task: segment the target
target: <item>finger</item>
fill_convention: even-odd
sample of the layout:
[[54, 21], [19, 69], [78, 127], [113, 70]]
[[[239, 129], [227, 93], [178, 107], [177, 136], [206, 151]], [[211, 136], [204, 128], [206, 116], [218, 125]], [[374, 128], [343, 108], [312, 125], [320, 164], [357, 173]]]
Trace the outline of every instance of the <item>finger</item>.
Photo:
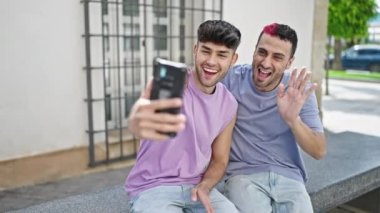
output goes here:
[[192, 201], [197, 201], [197, 189], [195, 188], [193, 188], [191, 192], [191, 197]]
[[201, 201], [206, 210], [207, 213], [213, 213], [214, 211], [214, 210], [210, 201], [211, 200], [207, 198], [209, 197], [203, 197]]
[[162, 123], [147, 121], [142, 121], [139, 126], [142, 129], [151, 129], [160, 132], [168, 133], [171, 132], [178, 132], [184, 129], [185, 128], [185, 124], [183, 123], [177, 123], [173, 124], [169, 123]]
[[300, 85], [300, 87], [299, 87], [301, 92], [305, 92], [304, 91], [306, 87], [306, 86], [310, 80], [311, 78], [311, 72], [309, 71], [308, 70], [305, 74], [305, 76]]
[[152, 102], [150, 100], [142, 97], [140, 98], [139, 98], [133, 106], [132, 109], [136, 108], [137, 111], [141, 111], [142, 106], [148, 105]]
[[153, 79], [151, 78], [148, 82], [146, 86], [145, 91], [144, 89], [141, 95], [142, 98], [150, 99], [150, 96], [152, 88], [153, 83]]
[[165, 124], [174, 124], [172, 125], [179, 124], [184, 124], [186, 121], [186, 119], [185, 115], [181, 114], [174, 114], [163, 112], [155, 113], [157, 112], [147, 111], [140, 111], [139, 113], [135, 115], [135, 119], [136, 119], [141, 122], [144, 121], [156, 123]]
[[128, 126], [128, 130], [135, 136], [139, 138], [153, 140], [157, 140], [159, 141], [168, 139], [169, 137], [168, 135], [157, 132], [155, 129], [145, 128], [140, 128], [139, 125], [141, 125], [137, 122], [135, 121], [129, 121]]
[[290, 77], [289, 84], [288, 83], [289, 87], [293, 87], [296, 85], [294, 85], [296, 80], [297, 72], [298, 69], [296, 68], [294, 68], [291, 74], [291, 79]]
[[210, 206], [209, 213], [215, 213], [215, 212], [212, 206]]
[[172, 98], [170, 99], [163, 99], [155, 100], [151, 101], [149, 105], [145, 106], [148, 108], [146, 109], [150, 109], [154, 111], [158, 110], [162, 110], [170, 108], [178, 108], [182, 106], [182, 100], [179, 98]]
[[305, 93], [304, 92], [305, 97], [309, 97], [311, 93], [315, 91], [318, 85], [316, 84], [318, 83], [313, 83], [311, 87], [308, 89], [307, 89]]
[[285, 94], [285, 88], [284, 84], [281, 83], [278, 88], [277, 96], [278, 98], [282, 98]]
[[304, 67], [302, 67], [300, 72], [298, 73], [296, 81], [294, 85], [294, 88], [299, 89], [302, 83], [305, 78], [306, 68]]

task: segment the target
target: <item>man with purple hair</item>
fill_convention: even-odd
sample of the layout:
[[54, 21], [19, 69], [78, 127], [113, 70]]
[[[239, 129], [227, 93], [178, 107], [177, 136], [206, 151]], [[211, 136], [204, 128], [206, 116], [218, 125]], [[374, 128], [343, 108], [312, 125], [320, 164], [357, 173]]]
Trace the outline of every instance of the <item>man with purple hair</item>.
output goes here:
[[293, 62], [297, 44], [297, 36], [295, 31], [287, 25], [274, 23], [264, 27], [259, 37], [253, 56], [253, 64], [237, 65], [226, 75], [223, 82], [239, 103], [236, 123], [233, 134], [233, 140], [226, 177], [225, 188], [225, 194], [236, 206], [240, 212], [257, 212], [261, 213], [270, 212], [313, 212], [311, 201], [304, 184], [307, 179], [303, 161], [301, 157], [299, 148], [316, 159], [322, 159], [326, 152], [326, 144], [317, 104], [315, 93], [316, 84], [310, 84], [310, 73], [303, 67], [299, 73], [296, 68], [291, 72], [287, 71]]

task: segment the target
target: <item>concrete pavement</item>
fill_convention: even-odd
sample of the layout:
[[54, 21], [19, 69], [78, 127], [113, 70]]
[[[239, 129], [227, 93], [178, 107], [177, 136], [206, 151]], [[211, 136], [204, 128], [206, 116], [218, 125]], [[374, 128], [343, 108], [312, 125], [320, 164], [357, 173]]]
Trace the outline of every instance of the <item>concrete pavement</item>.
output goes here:
[[[330, 80], [329, 96], [324, 96], [322, 105], [324, 121], [324, 125], [329, 134], [334, 134], [348, 131], [378, 137], [380, 142], [380, 83], [367, 83], [348, 81], [334, 80]], [[124, 166], [113, 170], [84, 175], [54, 182], [4, 191], [0, 192], [0, 212], [5, 212], [11, 210], [21, 209], [33, 205], [48, 201], [73, 195], [101, 190], [113, 186], [122, 184], [128, 171]]]
[[347, 131], [380, 137], [380, 83], [374, 83], [338, 80], [329, 80], [329, 96], [324, 96], [322, 105], [323, 111], [323, 120], [325, 128], [334, 133], [338, 133]]

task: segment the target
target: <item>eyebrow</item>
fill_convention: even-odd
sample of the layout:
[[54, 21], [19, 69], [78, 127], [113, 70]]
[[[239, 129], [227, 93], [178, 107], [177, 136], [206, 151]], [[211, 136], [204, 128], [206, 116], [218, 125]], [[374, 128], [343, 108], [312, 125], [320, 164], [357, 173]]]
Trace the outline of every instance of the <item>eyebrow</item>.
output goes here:
[[[276, 52], [272, 54], [276, 56], [286, 57], [286, 55], [282, 53]], [[265, 48], [263, 48], [259, 47], [258, 50], [268, 52]]]
[[[229, 54], [229, 51], [227, 50], [221, 50], [217, 51], [219, 54]], [[205, 49], [209, 51], [211, 51], [211, 47], [210, 49], [209, 47], [205, 45], [201, 45], [201, 48]]]
[[279, 53], [275, 53], [272, 55], [279, 56], [285, 58], [287, 56], [285, 54]]

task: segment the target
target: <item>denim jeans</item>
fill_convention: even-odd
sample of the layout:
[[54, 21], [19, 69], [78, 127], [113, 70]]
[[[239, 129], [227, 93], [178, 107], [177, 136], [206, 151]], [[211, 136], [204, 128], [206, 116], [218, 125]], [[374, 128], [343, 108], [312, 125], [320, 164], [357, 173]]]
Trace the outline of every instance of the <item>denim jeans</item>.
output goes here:
[[[149, 189], [142, 192], [138, 195], [130, 199], [130, 212], [133, 213], [202, 213], [207, 212], [200, 201], [195, 201], [195, 202], [191, 200], [191, 191], [194, 186], [192, 185], [181, 185], [179, 186], [160, 186]], [[209, 195], [212, 205], [216, 213], [237, 213], [236, 207], [223, 195], [216, 189], [212, 189]]]
[[230, 178], [226, 181], [225, 188], [225, 194], [236, 206], [239, 212], [244, 213], [268, 213], [272, 212], [277, 213], [309, 213], [313, 211], [310, 198], [303, 183], [277, 174], [272, 172], [262, 172], [257, 174], [247, 175], [237, 175]]

